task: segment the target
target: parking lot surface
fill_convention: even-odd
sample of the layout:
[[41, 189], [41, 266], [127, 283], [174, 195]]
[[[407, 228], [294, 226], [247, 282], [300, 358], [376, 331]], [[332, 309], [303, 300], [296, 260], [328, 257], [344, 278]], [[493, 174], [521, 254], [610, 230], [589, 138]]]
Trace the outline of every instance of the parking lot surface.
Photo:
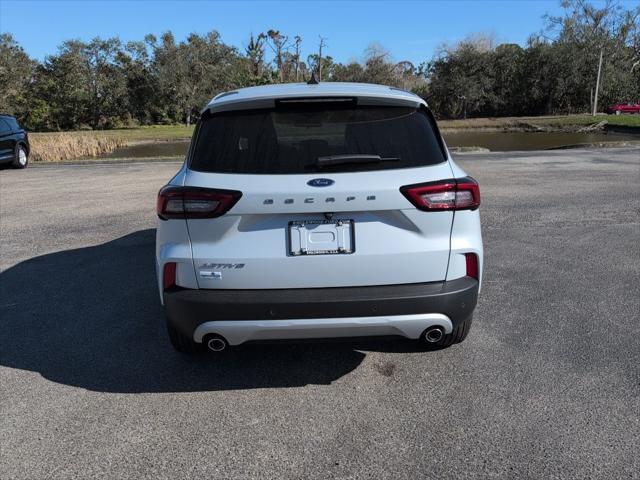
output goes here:
[[457, 160], [481, 185], [486, 275], [469, 339], [444, 351], [427, 351], [409, 341], [244, 346], [223, 357], [183, 357], [170, 349], [155, 285], [154, 258], [155, 194], [179, 167], [176, 163], [33, 167], [22, 171], [0, 170], [0, 478], [408, 478], [640, 478], [640, 149], [615, 149], [460, 155]]

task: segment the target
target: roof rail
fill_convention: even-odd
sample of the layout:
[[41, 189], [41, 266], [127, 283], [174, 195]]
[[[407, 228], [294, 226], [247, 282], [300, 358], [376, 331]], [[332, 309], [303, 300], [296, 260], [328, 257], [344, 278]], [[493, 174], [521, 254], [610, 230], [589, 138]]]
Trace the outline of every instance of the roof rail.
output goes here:
[[213, 102], [214, 101], [221, 98], [240, 93], [236, 90], [233, 91], [223, 92], [217, 95], [213, 98]]
[[413, 92], [409, 91], [410, 90], [403, 89], [396, 87], [389, 87], [390, 90], [393, 90], [402, 92], [410, 94], [414, 96], [419, 96]]

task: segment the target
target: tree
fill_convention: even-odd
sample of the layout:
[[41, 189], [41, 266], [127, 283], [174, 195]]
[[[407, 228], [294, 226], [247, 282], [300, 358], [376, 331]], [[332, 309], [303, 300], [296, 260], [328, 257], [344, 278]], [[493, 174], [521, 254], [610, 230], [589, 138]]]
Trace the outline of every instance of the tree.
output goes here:
[[221, 42], [218, 32], [213, 31], [204, 36], [190, 34], [186, 42], [176, 44], [173, 36], [169, 31], [163, 35], [160, 44], [154, 45], [154, 68], [158, 77], [167, 115], [172, 119], [183, 121], [189, 126], [194, 115], [217, 93], [234, 88], [243, 81], [242, 71], [246, 69], [236, 49]]
[[21, 114], [26, 108], [27, 102], [28, 88], [33, 76], [36, 65], [23, 50], [9, 33], [2, 33], [0, 36], [0, 86], [0, 112], [4, 112], [14, 114]]
[[[324, 81], [342, 81], [334, 79], [334, 72], [336, 64], [335, 65], [332, 56], [323, 56], [321, 63], [323, 65], [320, 65], [320, 58], [318, 54], [309, 54], [307, 60], [308, 68], [310, 72], [315, 72], [318, 77], [320, 71], [325, 72], [322, 73]], [[322, 80], [319, 77], [318, 80]]]
[[432, 97], [431, 106], [441, 115], [448, 117], [458, 117], [465, 116], [468, 111], [474, 115], [491, 114], [496, 100], [494, 91], [495, 81], [495, 74], [492, 59], [493, 52], [484, 48], [485, 43], [479, 44], [475, 41], [464, 40], [454, 47], [443, 46], [438, 57], [431, 62], [428, 67], [428, 76]]
[[395, 74], [395, 64], [391, 61], [391, 57], [389, 52], [377, 43], [372, 43], [367, 48], [365, 52], [364, 67], [364, 81], [368, 83], [373, 83], [398, 86], [398, 79]]
[[[586, 112], [593, 108], [600, 54], [603, 58], [597, 98], [599, 105], [640, 100], [640, 7], [616, 0], [604, 0], [595, 4], [585, 0], [562, 0], [563, 12], [557, 16], [546, 16], [546, 29], [530, 37], [526, 45], [500, 44], [492, 33], [475, 33], [455, 44], [443, 44], [430, 59], [416, 67], [409, 61], [394, 61], [390, 53], [378, 44], [370, 44], [361, 59], [340, 63], [327, 54], [328, 47], [323, 37], [306, 58], [300, 35], [288, 36], [276, 29], [250, 36], [243, 53], [224, 43], [215, 31], [203, 35], [193, 34], [178, 42], [170, 32], [121, 45], [119, 38], [67, 41], [41, 62], [32, 60], [9, 34], [0, 34], [0, 110], [16, 114], [27, 128], [45, 130], [88, 128], [111, 128], [132, 122], [140, 124], [190, 122], [212, 97], [221, 92], [247, 86], [306, 79], [313, 70], [322, 81], [342, 81], [378, 83], [410, 90], [427, 99], [433, 111], [440, 117], [527, 115]], [[274, 54], [268, 60], [266, 49]]]
[[323, 48], [327, 46], [326, 45], [325, 38], [321, 36], [319, 38], [318, 54], [317, 69], [318, 77], [318, 81], [322, 81], [323, 69]]
[[295, 81], [299, 83], [300, 63], [300, 51], [301, 47], [302, 39], [298, 34], [294, 38], [294, 45], [295, 51], [293, 59], [294, 67]]
[[110, 122], [121, 117], [127, 110], [126, 79], [117, 61], [121, 53], [121, 44], [119, 39], [115, 38], [104, 40], [97, 37], [87, 44], [82, 45], [81, 54], [83, 60], [86, 64], [85, 72], [87, 76], [89, 91], [88, 107], [91, 115], [91, 124], [93, 128], [103, 127]]
[[[335, 64], [332, 69], [333, 72], [329, 80], [347, 82], [361, 82], [365, 81], [365, 71], [363, 67], [359, 62], [352, 61], [347, 64]], [[332, 57], [327, 57], [325, 58], [329, 59]], [[327, 70], [325, 66], [325, 71]]]
[[63, 129], [72, 129], [89, 123], [90, 117], [91, 92], [89, 90], [89, 79], [88, 64], [85, 54], [85, 44], [79, 41], [65, 41], [60, 48], [57, 55], [53, 55], [46, 58], [42, 67], [38, 69], [38, 73], [35, 88], [36, 96], [45, 100], [50, 107], [49, 117], [46, 121], [49, 127], [56, 130]]
[[250, 72], [256, 83], [260, 83], [263, 78], [265, 64], [264, 59], [265, 53], [264, 48], [264, 44], [267, 37], [264, 33], [260, 33], [256, 38], [252, 33], [249, 42], [245, 50], [245, 52], [250, 64]]
[[414, 82], [419, 78], [415, 75], [416, 69], [412, 62], [405, 60], [406, 61], [401, 61], [395, 64], [393, 72], [394, 76], [401, 82], [400, 87], [403, 89], [408, 90], [412, 88]]
[[162, 115], [159, 106], [159, 82], [153, 71], [152, 61], [149, 51], [149, 46], [156, 42], [155, 37], [147, 37], [146, 41], [129, 42], [118, 57], [118, 64], [126, 80], [127, 114], [141, 124], [150, 124], [159, 121]]
[[[638, 19], [640, 15], [640, 6], [628, 11], [618, 1], [608, 0], [600, 7], [585, 0], [562, 0], [564, 12], [559, 16], [546, 15], [547, 31], [556, 36], [555, 45], [564, 51], [564, 57], [572, 62], [576, 74], [571, 77], [571, 93], [568, 97], [573, 104], [586, 105], [597, 83], [601, 82], [602, 99], [607, 103], [611, 103], [636, 96], [640, 93], [633, 71], [635, 62], [640, 61], [640, 51], [637, 44], [638, 26]], [[598, 69], [600, 55], [604, 59], [601, 79], [598, 78]]]
[[90, 42], [72, 41], [64, 42], [59, 49], [58, 54], [47, 57], [42, 65], [36, 69], [33, 81], [29, 89], [34, 108], [26, 112], [27, 125], [32, 125], [47, 129], [65, 129], [76, 128], [87, 124], [94, 128], [112, 127], [119, 125], [129, 108], [126, 84], [127, 80], [122, 70], [120, 62], [122, 53], [120, 42], [117, 38], [105, 40], [96, 38]]
[[491, 56], [492, 70], [494, 72], [493, 85], [493, 104], [490, 109], [492, 115], [520, 115], [525, 113], [523, 106], [526, 99], [526, 91], [524, 88], [524, 79], [521, 74], [525, 52], [523, 48], [516, 44], [503, 44], [496, 47]]
[[275, 55], [277, 71], [278, 71], [279, 80], [282, 84], [285, 80], [283, 65], [283, 54], [286, 50], [288, 45], [288, 36], [282, 34], [277, 30], [270, 29], [267, 33], [268, 38], [271, 42], [269, 44]]

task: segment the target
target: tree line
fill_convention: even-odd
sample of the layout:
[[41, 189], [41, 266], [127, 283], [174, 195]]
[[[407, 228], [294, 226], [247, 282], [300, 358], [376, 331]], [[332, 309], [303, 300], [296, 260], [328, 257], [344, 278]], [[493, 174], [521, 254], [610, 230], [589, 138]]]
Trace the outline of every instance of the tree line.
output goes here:
[[243, 49], [225, 44], [215, 30], [204, 35], [193, 34], [178, 42], [170, 31], [158, 37], [148, 34], [143, 40], [124, 43], [117, 38], [65, 41], [55, 53], [40, 61], [32, 59], [9, 33], [0, 33], [0, 112], [15, 114], [31, 130], [51, 131], [85, 128], [99, 129], [152, 124], [191, 123], [205, 104], [217, 93], [241, 87], [309, 80], [312, 71], [323, 81], [348, 81], [384, 84], [412, 91], [426, 99], [439, 118], [535, 115], [585, 112], [593, 109], [599, 59], [603, 57], [598, 94], [600, 105], [640, 100], [640, 6], [633, 9], [611, 0], [598, 8], [585, 0], [562, 0], [563, 15], [546, 17], [544, 31], [531, 35], [526, 45], [500, 44], [490, 35], [477, 34], [453, 45], [443, 44], [432, 58], [418, 65], [405, 61], [393, 60], [390, 53], [377, 44], [369, 45], [361, 60], [342, 63], [333, 60], [326, 38], [319, 37], [303, 54], [307, 45], [299, 35], [291, 36], [275, 29], [249, 36]]

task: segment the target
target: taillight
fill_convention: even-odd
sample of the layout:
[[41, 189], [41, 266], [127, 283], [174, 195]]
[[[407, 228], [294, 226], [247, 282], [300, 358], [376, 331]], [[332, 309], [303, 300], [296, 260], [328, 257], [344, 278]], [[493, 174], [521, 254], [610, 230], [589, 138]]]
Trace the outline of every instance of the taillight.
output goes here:
[[163, 286], [165, 290], [175, 286], [176, 284], [176, 262], [168, 262], [164, 264], [163, 275]]
[[474, 253], [465, 253], [466, 267], [466, 275], [473, 278], [477, 280], [479, 279], [479, 273], [478, 256]]
[[163, 220], [172, 219], [191, 219], [216, 218], [226, 213], [235, 205], [242, 195], [239, 191], [193, 187], [164, 186], [160, 191], [157, 198], [157, 216]]
[[441, 181], [417, 184], [404, 186], [400, 188], [401, 193], [417, 208], [424, 211], [467, 210], [474, 210], [478, 208], [480, 204], [480, 192], [478, 182], [469, 176], [464, 178], [443, 180]]

